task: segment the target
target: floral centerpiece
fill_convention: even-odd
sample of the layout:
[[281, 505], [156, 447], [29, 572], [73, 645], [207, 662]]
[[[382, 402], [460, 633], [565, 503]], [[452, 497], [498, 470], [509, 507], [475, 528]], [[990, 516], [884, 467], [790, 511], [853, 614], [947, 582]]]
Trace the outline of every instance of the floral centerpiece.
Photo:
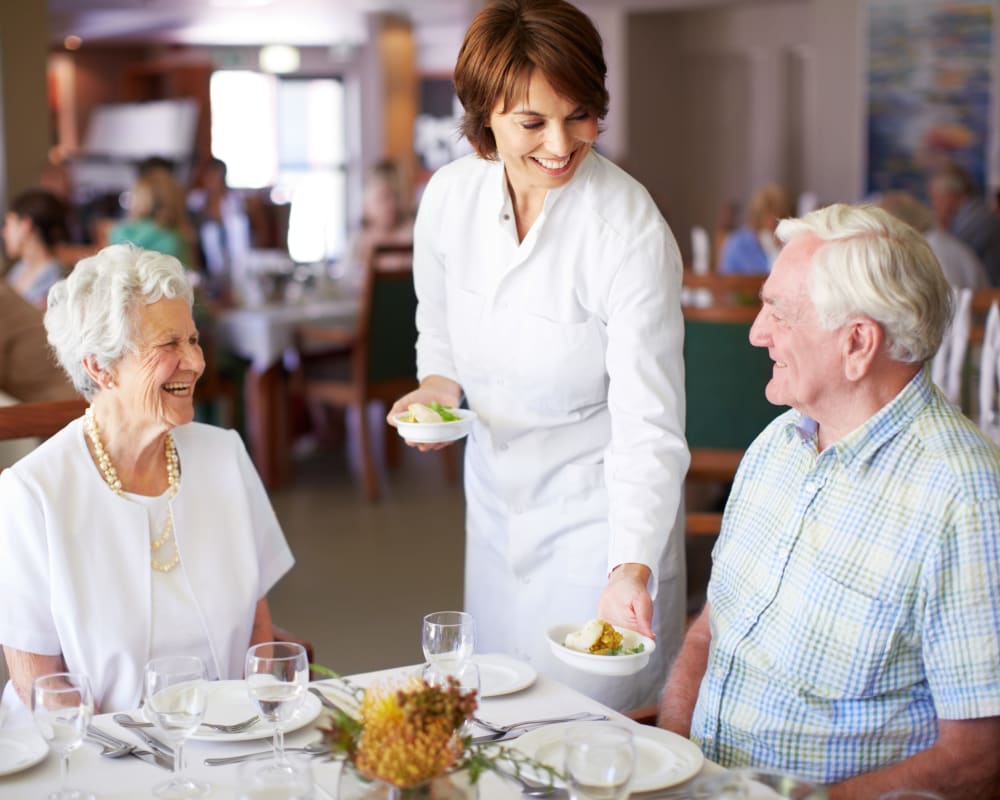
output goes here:
[[[396, 790], [389, 792], [390, 796], [406, 796], [444, 776], [462, 775], [471, 784], [475, 784], [484, 771], [521, 775], [526, 766], [536, 775], [544, 775], [550, 784], [558, 773], [552, 768], [534, 761], [518, 751], [496, 745], [476, 746], [462, 730], [464, 723], [472, 718], [478, 705], [475, 691], [463, 692], [452, 677], [444, 686], [432, 684], [422, 678], [411, 677], [396, 682], [362, 689], [341, 678], [342, 692], [332, 699], [337, 706], [324, 719], [320, 729], [333, 754], [341, 756], [362, 780], [384, 783]], [[326, 669], [320, 671], [328, 677], [340, 677]]]

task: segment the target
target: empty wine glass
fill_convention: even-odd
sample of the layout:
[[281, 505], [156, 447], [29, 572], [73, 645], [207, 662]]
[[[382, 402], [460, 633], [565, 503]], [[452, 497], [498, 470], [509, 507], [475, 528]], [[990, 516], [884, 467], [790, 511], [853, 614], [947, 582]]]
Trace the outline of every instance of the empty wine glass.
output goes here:
[[635, 761], [635, 748], [633, 734], [626, 728], [611, 724], [583, 723], [569, 727], [565, 736], [566, 752], [565, 770], [567, 778], [567, 786], [571, 800], [620, 800], [627, 795], [628, 785], [632, 777]]
[[154, 787], [153, 793], [160, 798], [200, 798], [210, 793], [210, 785], [183, 775], [183, 747], [185, 740], [193, 734], [203, 719], [206, 707], [206, 678], [204, 665], [200, 658], [193, 656], [173, 656], [154, 659], [147, 663], [144, 675], [145, 697], [144, 714], [161, 730], [174, 749], [173, 775], [169, 781]]
[[454, 611], [442, 611], [428, 614], [423, 618], [422, 635], [422, 649], [426, 661], [445, 673], [454, 672], [462, 664], [470, 659], [474, 651], [475, 629], [473, 617], [469, 613]]
[[82, 674], [65, 672], [40, 676], [33, 681], [30, 703], [34, 720], [42, 736], [60, 757], [60, 780], [62, 788], [48, 795], [49, 800], [83, 800], [93, 796], [68, 787], [69, 754], [80, 746], [93, 715], [94, 707], [93, 696], [88, 677]]
[[274, 733], [273, 743], [275, 760], [267, 769], [289, 771], [284, 751], [283, 725], [292, 719], [303, 701], [308, 683], [309, 667], [306, 651], [302, 645], [285, 642], [271, 642], [255, 645], [248, 650], [245, 661], [245, 672], [248, 692], [260, 711], [261, 716], [272, 724]]

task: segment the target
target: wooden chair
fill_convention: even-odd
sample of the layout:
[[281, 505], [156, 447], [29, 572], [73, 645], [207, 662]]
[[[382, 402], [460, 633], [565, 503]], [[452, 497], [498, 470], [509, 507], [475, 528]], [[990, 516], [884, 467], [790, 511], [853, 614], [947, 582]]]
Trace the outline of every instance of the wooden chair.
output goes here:
[[[0, 407], [0, 442], [25, 438], [47, 438], [60, 430], [70, 422], [83, 414], [88, 404], [83, 398], [71, 399], [73, 400], [21, 403]], [[0, 472], [5, 467], [10, 464], [0, 464]]]
[[[378, 499], [380, 491], [371, 445], [366, 409], [370, 401], [378, 400], [390, 405], [402, 395], [417, 388], [415, 347], [417, 335], [415, 320], [417, 303], [412, 274], [412, 247], [408, 245], [383, 245], [375, 248], [365, 267], [359, 315], [354, 329], [315, 325], [301, 325], [296, 332], [296, 343], [301, 359], [301, 378], [298, 382], [307, 400], [340, 408], [354, 408], [358, 414], [363, 488], [370, 502]], [[392, 468], [399, 459], [399, 439], [393, 432], [385, 439], [387, 464]], [[451, 478], [456, 474], [454, 447], [444, 449], [446, 474]]]
[[700, 274], [690, 270], [684, 270], [682, 281], [682, 301], [686, 307], [740, 306], [759, 307], [759, 294], [767, 275], [724, 274], [715, 272]]

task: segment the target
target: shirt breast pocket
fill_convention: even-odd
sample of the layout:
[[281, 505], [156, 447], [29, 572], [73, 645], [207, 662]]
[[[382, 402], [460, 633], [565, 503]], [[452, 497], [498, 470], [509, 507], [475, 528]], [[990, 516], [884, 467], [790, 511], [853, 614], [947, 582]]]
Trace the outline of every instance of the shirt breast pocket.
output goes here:
[[605, 402], [607, 398], [607, 374], [605, 364], [606, 347], [602, 324], [594, 316], [578, 321], [558, 321], [525, 312], [517, 322], [515, 370], [518, 376], [518, 386], [523, 402], [539, 410], [565, 413]]
[[906, 682], [898, 671], [888, 669], [904, 644], [905, 615], [900, 605], [867, 594], [850, 585], [819, 570], [813, 570], [805, 596], [786, 597], [787, 604], [780, 612], [787, 625], [786, 676], [791, 685], [797, 685], [803, 695], [831, 699], [867, 698], [893, 691]]

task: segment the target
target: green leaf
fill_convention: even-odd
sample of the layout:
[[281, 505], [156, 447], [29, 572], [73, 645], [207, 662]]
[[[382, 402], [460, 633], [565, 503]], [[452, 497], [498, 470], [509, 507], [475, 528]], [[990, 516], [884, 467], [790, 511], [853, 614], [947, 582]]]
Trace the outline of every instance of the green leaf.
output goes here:
[[447, 408], [435, 401], [431, 401], [428, 405], [430, 408], [439, 414], [443, 421], [456, 421], [460, 419], [460, 417]]

